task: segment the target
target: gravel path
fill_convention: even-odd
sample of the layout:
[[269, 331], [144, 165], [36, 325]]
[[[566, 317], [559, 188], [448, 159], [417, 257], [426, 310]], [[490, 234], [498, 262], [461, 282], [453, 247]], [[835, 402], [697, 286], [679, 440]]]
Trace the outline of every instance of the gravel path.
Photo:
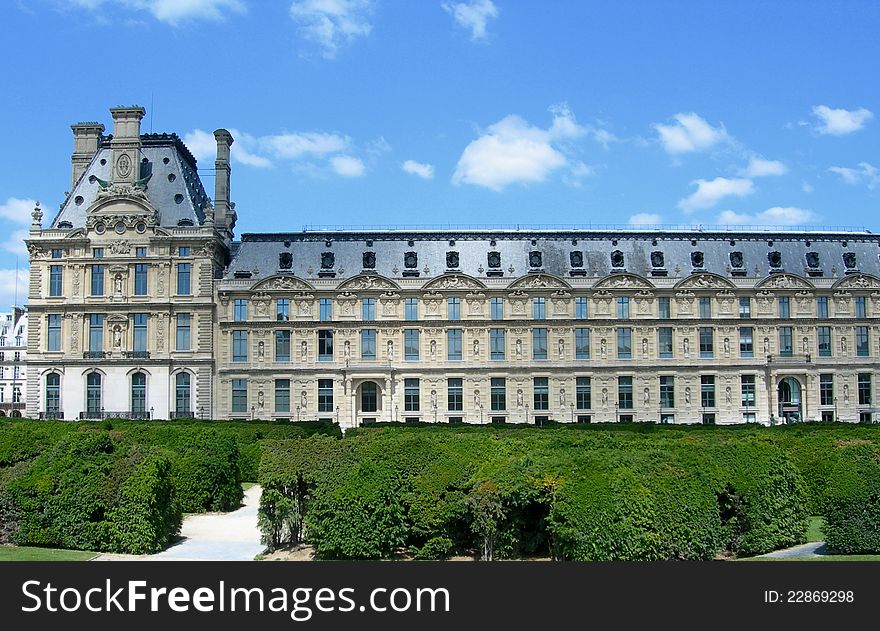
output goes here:
[[823, 556], [825, 553], [825, 541], [813, 542], [799, 545], [789, 548], [772, 552], [761, 556], [765, 557], [786, 558], [799, 558]]

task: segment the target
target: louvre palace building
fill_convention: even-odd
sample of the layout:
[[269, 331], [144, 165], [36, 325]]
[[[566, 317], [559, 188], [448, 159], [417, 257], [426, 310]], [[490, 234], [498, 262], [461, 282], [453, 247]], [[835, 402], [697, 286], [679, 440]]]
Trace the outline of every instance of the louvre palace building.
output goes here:
[[869, 232], [574, 230], [303, 231], [235, 235], [237, 211], [230, 197], [230, 132], [217, 129], [216, 179], [210, 198], [198, 175], [195, 159], [176, 134], [141, 134], [142, 107], [112, 108], [113, 135], [99, 123], [73, 124], [72, 176], [67, 196], [56, 215], [35, 207], [27, 245], [30, 255], [26, 412], [31, 418], [173, 418], [334, 420], [344, 428], [379, 421], [455, 423], [640, 422], [728, 424], [827, 421], [871, 422], [878, 411], [873, 403], [880, 344], [880, 237]]

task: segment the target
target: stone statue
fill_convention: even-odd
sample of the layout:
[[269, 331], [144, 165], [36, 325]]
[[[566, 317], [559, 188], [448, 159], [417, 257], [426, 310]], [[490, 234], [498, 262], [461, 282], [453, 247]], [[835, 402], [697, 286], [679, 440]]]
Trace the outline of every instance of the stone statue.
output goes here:
[[691, 390], [689, 386], [685, 386], [685, 403], [689, 405], [690, 405], [691, 401]]
[[841, 353], [844, 356], [848, 355], [847, 354], [847, 343], [846, 338], [845, 336], [841, 336], [840, 340], [842, 341], [840, 343]]
[[473, 354], [474, 358], [478, 358], [479, 356], [479, 340], [474, 339], [473, 344]]
[[437, 345], [436, 340], [431, 339], [430, 344], [430, 356], [432, 360], [435, 359], [436, 355]]
[[566, 394], [564, 386], [563, 388], [560, 388], [559, 398], [560, 406], [563, 407], [566, 405]]
[[393, 361], [394, 355], [393, 341], [392, 340], [388, 340], [387, 345], [387, 356], [389, 360], [389, 361]]
[[723, 343], [724, 353], [729, 356], [730, 350], [730, 341], [728, 337], [725, 337]]
[[113, 346], [117, 349], [121, 348], [122, 340], [121, 326], [116, 325], [113, 330]]
[[259, 358], [263, 358], [265, 353], [265, 345], [264, 343], [261, 339], [258, 343], [258, 356]]
[[432, 389], [431, 392], [431, 409], [436, 410], [438, 406], [437, 395], [437, 394], [436, 390]]
[[608, 394], [608, 389], [603, 387], [602, 392], [602, 404], [607, 407], [609, 395]]
[[607, 358], [607, 342], [605, 338], [602, 338], [600, 342], [600, 352], [603, 359]]
[[518, 408], [522, 408], [524, 404], [523, 390], [518, 388], [517, 393], [517, 406]]
[[848, 384], [844, 384], [843, 388], [844, 398], [844, 403], [848, 403], [849, 401], [849, 388]]
[[648, 342], [647, 338], [643, 338], [642, 343], [642, 350], [643, 356], [647, 357], [648, 353]]
[[351, 354], [350, 341], [346, 340], [344, 343], [343, 352], [344, 357], [347, 362], [350, 358]]
[[478, 389], [474, 389], [474, 404], [475, 408], [480, 408], [481, 403], [480, 400], [480, 393]]
[[689, 357], [689, 338], [684, 336], [683, 341], [683, 348], [685, 357]]
[[307, 407], [307, 394], [305, 390], [303, 390], [302, 392], [301, 390], [301, 395], [300, 404], [301, 410], [305, 410]]
[[804, 355], [808, 354], [809, 350], [809, 341], [807, 337], [802, 338], [802, 351]]
[[516, 356], [517, 360], [522, 359], [523, 352], [522, 345], [522, 340], [517, 338], [516, 343]]
[[558, 355], [560, 359], [564, 358], [565, 352], [565, 344], [564, 340], [560, 338], [558, 341]]
[[732, 394], [731, 387], [727, 386], [725, 390], [725, 398], [727, 405], [731, 404], [732, 400]]
[[264, 400], [264, 394], [263, 390], [259, 390], [258, 395], [258, 407], [261, 411], [263, 410], [265, 401]]
[[765, 337], [764, 340], [764, 353], [769, 355], [770, 351], [770, 343], [769, 338]]
[[123, 280], [121, 274], [116, 274], [114, 278], [114, 289], [116, 294], [121, 294], [123, 287]]
[[643, 400], [645, 405], [648, 405], [650, 402], [650, 392], [648, 387], [645, 387], [643, 393]]

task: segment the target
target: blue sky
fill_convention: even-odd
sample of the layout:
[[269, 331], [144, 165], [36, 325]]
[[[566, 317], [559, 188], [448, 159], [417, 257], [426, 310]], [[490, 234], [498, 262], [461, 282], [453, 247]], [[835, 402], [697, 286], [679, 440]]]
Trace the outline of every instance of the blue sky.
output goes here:
[[[139, 104], [149, 108], [142, 130], [178, 132], [207, 170], [213, 166], [211, 131], [224, 126], [235, 134], [232, 193], [239, 215], [239, 232], [301, 229], [305, 225], [523, 224], [846, 225], [880, 229], [875, 213], [880, 195], [880, 109], [876, 62], [880, 57], [880, 2], [621, 2], [485, 0], [9, 0], [0, 11], [0, 52], [5, 63], [0, 185], [0, 306], [12, 302], [16, 251], [26, 268], [22, 241], [35, 199], [53, 214], [70, 184], [71, 122], [96, 119], [110, 128], [109, 106]], [[210, 171], [204, 173], [206, 188], [214, 189]]]

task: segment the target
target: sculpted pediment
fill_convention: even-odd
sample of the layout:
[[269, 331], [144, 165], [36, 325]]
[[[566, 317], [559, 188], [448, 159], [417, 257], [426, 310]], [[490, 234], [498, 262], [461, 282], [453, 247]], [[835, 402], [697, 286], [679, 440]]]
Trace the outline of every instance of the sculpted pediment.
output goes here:
[[610, 275], [600, 280], [594, 285], [593, 289], [638, 289], [642, 290], [649, 289], [653, 289], [654, 285], [646, 279], [638, 275], [626, 273], [619, 273]]
[[508, 285], [508, 289], [550, 289], [555, 290], [566, 289], [570, 289], [570, 285], [557, 277], [546, 274], [529, 274], [513, 281]]
[[833, 285], [833, 289], [880, 289], [880, 279], [874, 276], [866, 274], [852, 274], [844, 277]]
[[472, 277], [461, 274], [446, 274], [430, 281], [423, 286], [423, 290], [430, 290], [434, 291], [441, 290], [463, 290], [484, 289], [485, 285], [480, 281]]
[[798, 276], [786, 273], [774, 274], [758, 283], [756, 287], [771, 289], [794, 290], [814, 289], [814, 285], [808, 281]]
[[305, 281], [297, 277], [291, 276], [273, 276], [255, 283], [251, 288], [253, 290], [269, 291], [274, 290], [297, 291], [313, 291], [314, 287]]
[[342, 283], [338, 288], [339, 290], [350, 291], [372, 291], [370, 290], [382, 291], [395, 290], [399, 289], [399, 285], [393, 281], [381, 275], [367, 274], [361, 274], [350, 279]]
[[698, 273], [688, 276], [675, 285], [675, 289], [702, 290], [735, 289], [736, 287], [731, 281], [719, 275], [711, 273]]

